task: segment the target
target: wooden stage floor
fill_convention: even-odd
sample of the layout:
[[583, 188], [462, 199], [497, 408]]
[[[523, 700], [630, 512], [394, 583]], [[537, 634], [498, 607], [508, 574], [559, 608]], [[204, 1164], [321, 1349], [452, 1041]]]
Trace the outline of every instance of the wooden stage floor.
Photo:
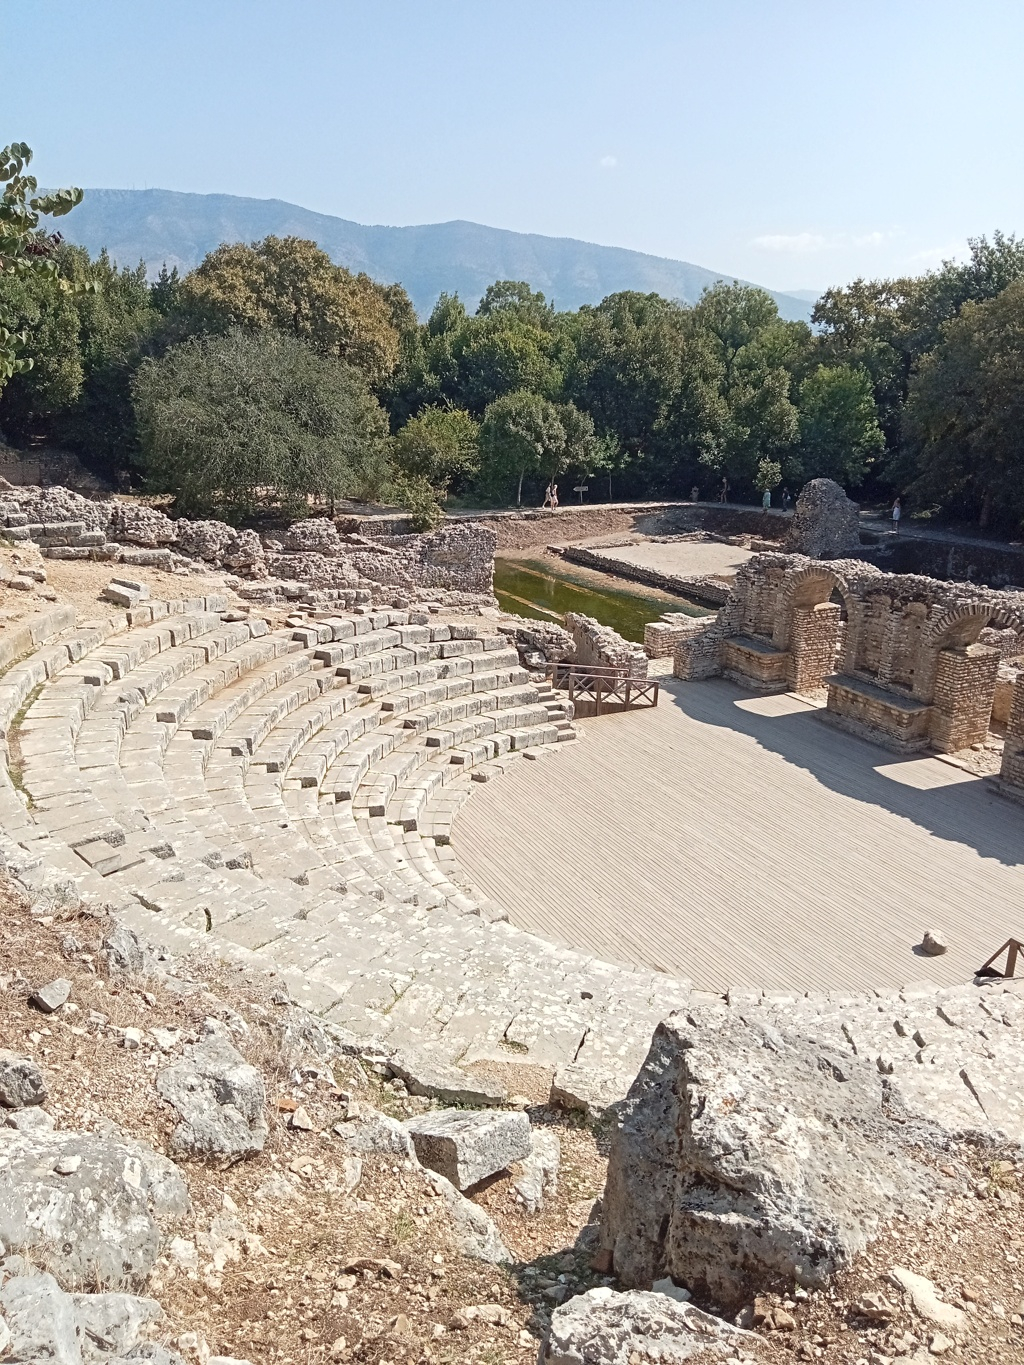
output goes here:
[[[995, 794], [986, 782], [932, 756], [901, 758], [833, 727], [796, 696], [753, 697], [724, 680], [684, 683], [668, 679], [657, 708], [584, 720], [585, 737], [536, 762], [519, 761], [504, 777], [477, 788], [457, 818], [451, 843], [466, 872], [520, 927], [616, 962], [640, 965], [691, 979], [699, 989], [758, 988], [775, 991], [898, 987], [910, 981], [963, 982], [1010, 934], [1024, 939], [1024, 808]], [[943, 929], [951, 947], [943, 958], [927, 958], [913, 952], [926, 928]]]

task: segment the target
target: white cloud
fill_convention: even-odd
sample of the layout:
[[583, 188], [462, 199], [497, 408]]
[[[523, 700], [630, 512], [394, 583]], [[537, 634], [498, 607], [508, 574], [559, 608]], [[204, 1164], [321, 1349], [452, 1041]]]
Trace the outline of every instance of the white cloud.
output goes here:
[[911, 261], [926, 268], [932, 268], [940, 266], [944, 261], [956, 258], [958, 254], [962, 253], [963, 244], [959, 241], [945, 246], [919, 250], [910, 257]]
[[761, 236], [753, 239], [753, 245], [767, 250], [780, 252], [805, 253], [820, 250], [826, 245], [826, 239], [820, 235], [804, 232], [799, 234], [791, 235], [778, 234]]
[[608, 154], [601, 157], [599, 161], [599, 166], [606, 168], [610, 168], [614, 167], [618, 164], [616, 156]]
[[781, 253], [802, 254], [839, 249], [850, 246], [859, 247], [879, 246], [892, 237], [893, 233], [876, 230], [865, 234], [836, 233], [828, 236], [809, 232], [794, 234], [770, 234], [754, 238], [751, 244], [762, 249]]

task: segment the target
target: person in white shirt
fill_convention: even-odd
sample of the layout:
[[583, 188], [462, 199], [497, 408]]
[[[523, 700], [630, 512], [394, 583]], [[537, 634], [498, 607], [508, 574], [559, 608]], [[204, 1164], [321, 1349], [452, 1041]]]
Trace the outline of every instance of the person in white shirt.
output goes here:
[[901, 500], [897, 496], [892, 508], [892, 514], [893, 531], [897, 536], [899, 533], [899, 528], [901, 517]]

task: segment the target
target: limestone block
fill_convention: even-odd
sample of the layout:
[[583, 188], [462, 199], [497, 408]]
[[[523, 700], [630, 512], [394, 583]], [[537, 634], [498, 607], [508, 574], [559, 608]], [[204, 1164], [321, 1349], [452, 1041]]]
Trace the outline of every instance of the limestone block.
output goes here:
[[637, 1292], [620, 1293], [601, 1287], [575, 1297], [556, 1308], [541, 1353], [540, 1365], [630, 1365], [639, 1360], [656, 1360], [666, 1365], [675, 1365], [696, 1358], [703, 1360], [746, 1358], [744, 1346], [754, 1347], [756, 1337], [693, 1306], [659, 1293]]
[[405, 1125], [411, 1136], [420, 1162], [425, 1166], [443, 1175], [459, 1190], [470, 1188], [486, 1178], [529, 1156], [531, 1151], [530, 1119], [522, 1112], [471, 1112], [456, 1110], [441, 1110], [408, 1120]]
[[0, 1051], [0, 1105], [13, 1110], [40, 1104], [45, 1100], [47, 1093], [44, 1077], [40, 1068], [33, 1060], [8, 1051]]

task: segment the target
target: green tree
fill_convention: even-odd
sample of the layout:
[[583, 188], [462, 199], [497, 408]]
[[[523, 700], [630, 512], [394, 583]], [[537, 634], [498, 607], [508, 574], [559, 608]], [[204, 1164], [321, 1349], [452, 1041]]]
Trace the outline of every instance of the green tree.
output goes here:
[[869, 375], [863, 368], [847, 365], [819, 366], [802, 383], [799, 395], [799, 442], [788, 462], [787, 475], [794, 479], [830, 478], [848, 487], [856, 487], [863, 481], [872, 463], [885, 450], [885, 439], [879, 424]]
[[923, 358], [911, 382], [905, 419], [906, 433], [917, 459], [918, 479], [914, 491], [959, 514], [977, 518], [984, 528], [992, 521], [1017, 529], [1024, 523], [1024, 280], [1017, 280], [992, 300], [965, 303], [957, 317], [945, 325], [940, 344]]
[[466, 411], [457, 409], [453, 410], [431, 406], [425, 409], [405, 424], [394, 437], [394, 456], [398, 468], [408, 477], [422, 477], [435, 491], [438, 498], [443, 500], [453, 480], [464, 480], [475, 474], [479, 466], [478, 436], [480, 427]]
[[[84, 192], [79, 188], [63, 189], [43, 196], [37, 195], [38, 184], [35, 177], [23, 173], [32, 159], [32, 150], [24, 143], [11, 143], [0, 152], [0, 243], [0, 281], [6, 277], [23, 278], [30, 275], [59, 280], [54, 254], [57, 243], [38, 228], [42, 217], [63, 217], [81, 202]], [[12, 375], [31, 369], [33, 358], [26, 348], [28, 338], [24, 330], [18, 331], [17, 315], [4, 306], [0, 299], [0, 392]]]
[[763, 458], [759, 461], [754, 482], [757, 489], [762, 492], [774, 490], [782, 481], [782, 465], [777, 461]]
[[314, 351], [297, 338], [270, 330], [257, 332], [237, 328], [225, 334], [193, 338], [167, 352], [160, 360], [145, 359], [134, 378], [133, 391], [145, 466], [152, 488], [175, 492], [177, 508], [186, 513], [206, 512], [237, 520], [269, 505], [281, 505], [291, 513], [305, 508], [309, 499], [330, 503], [335, 497], [377, 497], [390, 475], [386, 418], [357, 369]]
[[502, 396], [487, 407], [480, 433], [481, 485], [492, 496], [507, 499], [515, 488], [516, 505], [521, 505], [524, 480], [528, 475], [554, 479], [567, 468], [587, 469], [597, 449], [593, 420], [570, 404], [557, 405], [535, 393], [519, 392]]
[[194, 330], [224, 331], [231, 327], [272, 328], [307, 341], [312, 347], [358, 368], [372, 384], [382, 383], [394, 370], [399, 354], [399, 325], [408, 322], [412, 308], [399, 286], [379, 287], [364, 274], [356, 275], [337, 265], [313, 242], [294, 237], [269, 237], [250, 246], [242, 244], [222, 245], [209, 255], [181, 284], [180, 303]]
[[781, 359], [792, 352], [792, 333], [779, 318], [777, 308], [770, 295], [761, 290], [737, 284], [720, 284], [706, 290], [688, 317], [691, 344], [683, 372], [680, 399], [681, 428], [697, 450], [700, 462], [728, 478], [730, 484], [752, 488], [760, 461], [779, 458], [792, 446], [798, 431], [797, 411], [790, 399], [790, 374]]

